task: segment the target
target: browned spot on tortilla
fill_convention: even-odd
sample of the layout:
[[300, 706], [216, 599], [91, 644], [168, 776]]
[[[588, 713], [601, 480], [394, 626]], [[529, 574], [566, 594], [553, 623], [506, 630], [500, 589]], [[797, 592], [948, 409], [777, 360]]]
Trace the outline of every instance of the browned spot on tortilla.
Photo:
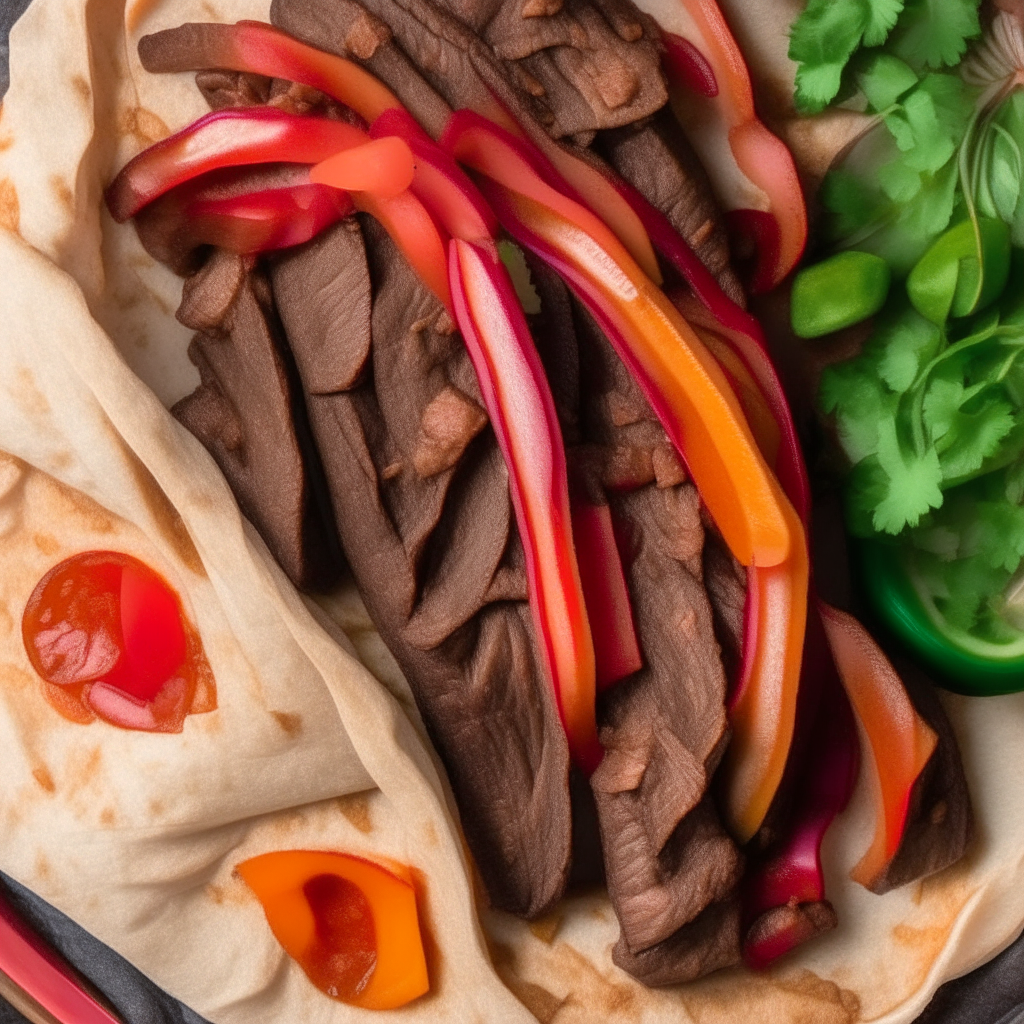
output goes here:
[[32, 770], [32, 776], [45, 792], [52, 794], [57, 790], [51, 773], [46, 766], [40, 765]]
[[250, 903], [254, 898], [253, 894], [237, 875], [233, 875], [230, 881], [226, 884], [209, 883], [204, 890], [205, 894], [218, 906], [230, 905], [238, 906]]
[[365, 834], [373, 832], [373, 825], [371, 817], [369, 799], [366, 793], [356, 793], [337, 798], [337, 807], [345, 817], [356, 829]]
[[562, 923], [562, 915], [558, 913], [552, 913], [529, 922], [529, 928], [533, 935], [546, 944], [551, 945]]
[[50, 864], [46, 856], [41, 851], [37, 855], [34, 868], [36, 878], [47, 882], [52, 876], [53, 872]]
[[165, 122], [156, 114], [142, 107], [136, 107], [125, 111], [121, 118], [119, 127], [123, 134], [132, 136], [143, 147], [147, 147], [167, 137], [170, 132]]
[[294, 738], [301, 734], [303, 726], [301, 715], [293, 713], [278, 711], [270, 712], [278, 724], [288, 737]]
[[61, 486], [60, 491], [63, 508], [69, 516], [76, 516], [91, 533], [106, 534], [113, 533], [116, 528], [116, 521], [111, 513], [89, 496], [71, 487]]
[[0, 153], [4, 152], [12, 147], [14, 143], [14, 139], [12, 135], [5, 135], [0, 138]]
[[71, 793], [77, 793], [98, 779], [102, 763], [102, 750], [100, 746], [95, 746], [81, 758], [74, 758], [75, 764], [70, 758], [67, 767], [67, 785]]
[[20, 223], [20, 203], [15, 185], [9, 178], [0, 179], [0, 227], [15, 233], [19, 233]]
[[74, 211], [74, 195], [72, 189], [64, 179], [58, 174], [52, 174], [49, 180], [50, 188], [59, 203], [67, 213], [72, 214]]
[[11, 390], [14, 397], [22, 411], [31, 416], [36, 417], [47, 415], [52, 409], [46, 397], [39, 388], [31, 371], [26, 367], [19, 367], [15, 372], [14, 386]]
[[33, 536], [33, 542], [40, 552], [48, 556], [53, 556], [59, 551], [61, 546], [58, 540], [50, 534], [36, 532]]
[[169, 542], [184, 565], [197, 575], [205, 577], [206, 573], [202, 561], [182, 519], [153, 475], [132, 450], [125, 446], [124, 450], [137, 486], [149, 510], [165, 539]]
[[111, 827], [115, 824], [116, 818], [114, 810], [110, 807], [106, 807], [101, 812], [99, 818], [100, 824], [105, 827]]
[[159, 799], [154, 798], [149, 801], [147, 809], [151, 817], [156, 818], [163, 816], [165, 812], [165, 804]]
[[489, 942], [488, 944], [493, 964], [500, 978], [518, 999], [541, 1024], [551, 1024], [567, 1000], [559, 997], [542, 986], [522, 978], [515, 971], [516, 956], [512, 948], [501, 943]]
[[90, 84], [83, 76], [76, 74], [71, 78], [71, 83], [75, 91], [85, 104], [90, 102], [92, 96], [92, 92]]
[[772, 1008], [772, 1020], [821, 1024], [853, 1024], [861, 1019], [859, 999], [856, 994], [820, 977], [808, 970], [801, 970], [787, 976], [755, 975], [739, 970], [730, 970], [717, 973], [680, 990], [683, 1005], [695, 1024], [731, 1024], [735, 1021], [764, 1020], [767, 1006]]
[[[571, 982], [571, 990], [586, 993], [586, 1007], [598, 1014], [595, 1020], [604, 1020], [616, 1015], [637, 1016], [638, 988], [633, 982], [623, 983], [613, 980], [600, 971], [576, 949], [563, 942], [553, 946], [556, 954], [557, 973]], [[625, 976], [614, 969], [619, 978]], [[571, 994], [567, 1002], [574, 1001]]]
[[424, 840], [427, 846], [435, 848], [438, 844], [438, 834], [433, 821], [428, 820], [424, 828]]

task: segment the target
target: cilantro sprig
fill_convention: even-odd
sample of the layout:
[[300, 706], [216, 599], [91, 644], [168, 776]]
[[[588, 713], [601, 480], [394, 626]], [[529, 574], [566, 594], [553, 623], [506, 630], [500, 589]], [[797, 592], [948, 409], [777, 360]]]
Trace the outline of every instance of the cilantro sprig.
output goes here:
[[819, 398], [823, 412], [834, 415], [839, 439], [853, 467], [847, 485], [849, 526], [864, 537], [876, 533], [896, 534], [919, 525], [932, 512], [943, 507], [945, 492], [995, 471], [1024, 456], [1024, 320], [1019, 307], [1010, 302], [984, 312], [952, 328], [942, 328], [921, 316], [900, 292], [877, 322], [873, 335], [859, 357], [828, 369], [823, 376]]
[[854, 56], [861, 50], [887, 46], [893, 57], [902, 61], [916, 73], [957, 64], [965, 51], [968, 41], [980, 33], [978, 14], [979, 0], [809, 0], [807, 6], [792, 28], [789, 55], [798, 64], [796, 100], [798, 108], [802, 113], [818, 113], [839, 96], [844, 86], [844, 75]]

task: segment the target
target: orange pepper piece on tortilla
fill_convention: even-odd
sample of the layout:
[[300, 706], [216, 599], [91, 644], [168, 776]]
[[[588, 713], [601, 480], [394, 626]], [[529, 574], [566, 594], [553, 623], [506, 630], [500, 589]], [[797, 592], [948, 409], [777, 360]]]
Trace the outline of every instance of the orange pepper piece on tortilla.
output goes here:
[[429, 991], [430, 985], [413, 884], [399, 866], [394, 871], [355, 855], [334, 852], [291, 850], [266, 853], [240, 863], [235, 869], [261, 902], [272, 933], [288, 954], [300, 965], [311, 982], [332, 998], [360, 1008], [385, 1010], [401, 1007]]

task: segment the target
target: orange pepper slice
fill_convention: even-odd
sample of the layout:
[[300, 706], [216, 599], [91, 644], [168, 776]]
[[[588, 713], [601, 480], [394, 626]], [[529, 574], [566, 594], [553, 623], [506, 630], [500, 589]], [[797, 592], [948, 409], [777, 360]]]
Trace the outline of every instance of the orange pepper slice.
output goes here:
[[867, 752], [872, 765], [875, 788], [876, 826], [871, 845], [850, 873], [852, 879], [870, 889], [899, 850], [913, 787], [937, 746], [937, 736], [916, 710], [895, 670], [872, 637], [854, 617], [823, 602], [818, 602], [822, 620], [842, 682], [867, 740]]
[[362, 191], [371, 192], [385, 199], [393, 199], [409, 188], [414, 176], [414, 160], [409, 147], [403, 140], [392, 137], [371, 140], [363, 145], [341, 151], [314, 165], [308, 174], [311, 184], [322, 184], [346, 191]]
[[723, 811], [727, 826], [740, 842], [749, 842], [763, 822], [783, 776], [794, 732], [806, 626], [809, 577], [809, 558], [803, 528], [791, 505], [786, 505], [793, 537], [791, 553], [784, 563], [770, 567], [753, 566], [748, 569], [747, 615], [753, 617], [744, 631], [746, 646], [739, 684], [728, 713], [733, 734], [723, 762], [722, 774], [725, 797]]
[[559, 264], [562, 274], [580, 291], [590, 290], [601, 308], [603, 323], [611, 339], [627, 339], [615, 347], [642, 386], [673, 443], [677, 448], [728, 547], [742, 564], [769, 567], [786, 561], [793, 543], [792, 521], [785, 511], [789, 504], [759, 451], [739, 404], [720, 367], [691, 328], [663, 294], [640, 270], [618, 243], [606, 245], [562, 213], [510, 189], [488, 190], [499, 208], [521, 224]]
[[452, 310], [451, 293], [448, 280], [445, 244], [433, 219], [419, 200], [408, 191], [389, 199], [370, 192], [351, 192], [351, 198], [356, 209], [371, 214], [387, 231], [420, 279], [448, 309]]
[[270, 929], [285, 951], [301, 966], [312, 982], [331, 997], [360, 1008], [382, 1010], [401, 1007], [427, 992], [430, 986], [414, 888], [409, 879], [361, 857], [344, 853], [294, 850], [267, 853], [239, 863], [236, 870], [262, 904]]

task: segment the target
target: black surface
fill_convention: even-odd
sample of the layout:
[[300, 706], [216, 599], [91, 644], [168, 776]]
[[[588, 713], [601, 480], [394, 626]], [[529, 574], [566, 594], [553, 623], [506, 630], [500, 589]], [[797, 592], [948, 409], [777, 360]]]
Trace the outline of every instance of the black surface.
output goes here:
[[[105, 995], [127, 1024], [206, 1024], [202, 1018], [167, 995], [114, 952], [24, 888], [0, 875], [10, 899], [28, 922]], [[1024, 935], [1007, 950], [969, 976], [949, 983], [941, 988], [916, 1024], [1024, 1024]], [[8, 85], [8, 31], [27, 6], [30, 0], [0, 0], [0, 98]], [[0, 1024], [26, 1024], [25, 1018], [0, 998]]]

